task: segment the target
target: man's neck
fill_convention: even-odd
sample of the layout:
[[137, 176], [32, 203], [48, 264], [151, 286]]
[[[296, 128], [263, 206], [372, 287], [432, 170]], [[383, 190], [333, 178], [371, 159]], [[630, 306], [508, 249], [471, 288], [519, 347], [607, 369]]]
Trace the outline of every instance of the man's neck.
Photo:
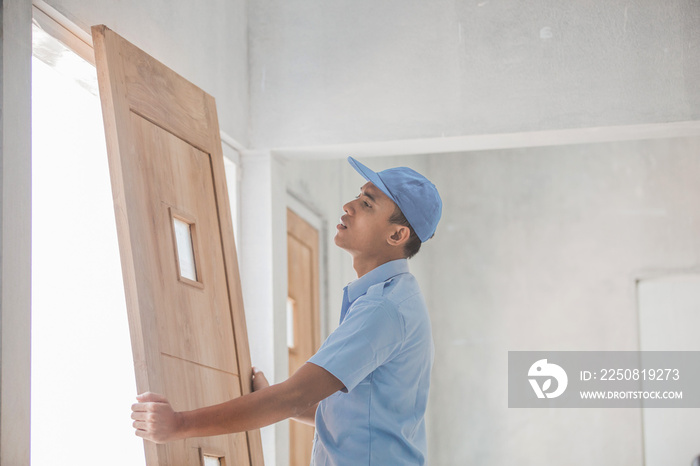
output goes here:
[[357, 277], [360, 278], [364, 275], [376, 268], [386, 263], [395, 260], [402, 259], [405, 257], [401, 255], [391, 255], [393, 256], [371, 257], [353, 257], [353, 267], [357, 273]]

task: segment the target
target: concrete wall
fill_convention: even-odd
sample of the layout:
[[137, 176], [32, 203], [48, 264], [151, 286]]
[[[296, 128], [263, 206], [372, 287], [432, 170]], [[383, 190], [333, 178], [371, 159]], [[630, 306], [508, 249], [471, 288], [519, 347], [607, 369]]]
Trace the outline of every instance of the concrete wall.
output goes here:
[[507, 350], [639, 350], [639, 327], [636, 303], [636, 278], [697, 269], [700, 265], [700, 215], [697, 208], [700, 196], [700, 138], [483, 152], [431, 158], [430, 174], [440, 188], [446, 204], [443, 221], [434, 240], [430, 303], [436, 341], [436, 359], [430, 405], [430, 464], [500, 464], [635, 465], [643, 462], [641, 413], [637, 410], [516, 410], [507, 408]]
[[335, 2], [264, 0], [250, 3], [250, 75], [252, 144], [257, 148], [404, 139], [693, 120], [700, 116], [700, 61], [698, 55], [700, 48], [700, 6], [696, 0], [610, 2], [603, 0], [564, 3], [550, 0], [522, 1], [394, 0], [379, 3], [369, 0]]
[[216, 98], [220, 129], [244, 146], [248, 146], [248, 116], [249, 110], [248, 83], [247, 2], [243, 0], [222, 0], [208, 1], [205, 7], [199, 3], [183, 0], [151, 0], [147, 1], [129, 0], [116, 2], [108, 0], [47, 0], [48, 4], [88, 33], [92, 25], [104, 24]]

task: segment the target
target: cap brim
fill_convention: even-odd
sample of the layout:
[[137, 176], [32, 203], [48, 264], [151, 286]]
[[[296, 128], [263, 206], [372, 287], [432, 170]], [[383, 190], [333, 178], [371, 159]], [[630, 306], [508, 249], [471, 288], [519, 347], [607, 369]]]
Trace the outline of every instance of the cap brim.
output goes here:
[[367, 167], [352, 157], [348, 157], [348, 161], [353, 168], [364, 178], [368, 181], [372, 183], [391, 199], [394, 203], [398, 202], [396, 200], [390, 191], [386, 186], [377, 173]]

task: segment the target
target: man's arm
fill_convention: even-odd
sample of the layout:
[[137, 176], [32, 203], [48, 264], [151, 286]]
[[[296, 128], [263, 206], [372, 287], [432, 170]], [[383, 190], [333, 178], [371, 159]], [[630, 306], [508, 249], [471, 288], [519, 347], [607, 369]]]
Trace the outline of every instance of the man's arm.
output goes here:
[[159, 443], [185, 438], [217, 435], [252, 430], [278, 422], [287, 418], [299, 416], [310, 410], [321, 400], [343, 388], [344, 384], [326, 370], [311, 363], [306, 363], [286, 381], [220, 404], [185, 412], [174, 412], [168, 401], [160, 395], [149, 393], [139, 395], [138, 402], [132, 406], [132, 417], [137, 436]]
[[[269, 387], [269, 383], [266, 378], [263, 372], [254, 367], [253, 366], [252, 383], [253, 392]], [[315, 416], [318, 405], [317, 403], [299, 415], [293, 417], [294, 420], [308, 425], [315, 426]]]

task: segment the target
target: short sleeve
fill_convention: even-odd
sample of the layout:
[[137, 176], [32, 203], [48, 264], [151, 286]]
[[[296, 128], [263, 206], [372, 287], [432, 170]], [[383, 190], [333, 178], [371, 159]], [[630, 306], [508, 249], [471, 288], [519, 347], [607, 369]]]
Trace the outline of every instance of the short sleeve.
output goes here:
[[400, 350], [404, 337], [404, 328], [403, 321], [394, 304], [385, 300], [380, 301], [360, 298], [354, 303], [340, 326], [329, 336], [315, 355], [308, 361], [327, 370], [343, 383], [347, 391], [351, 391], [355, 387], [374, 370], [389, 360]]

